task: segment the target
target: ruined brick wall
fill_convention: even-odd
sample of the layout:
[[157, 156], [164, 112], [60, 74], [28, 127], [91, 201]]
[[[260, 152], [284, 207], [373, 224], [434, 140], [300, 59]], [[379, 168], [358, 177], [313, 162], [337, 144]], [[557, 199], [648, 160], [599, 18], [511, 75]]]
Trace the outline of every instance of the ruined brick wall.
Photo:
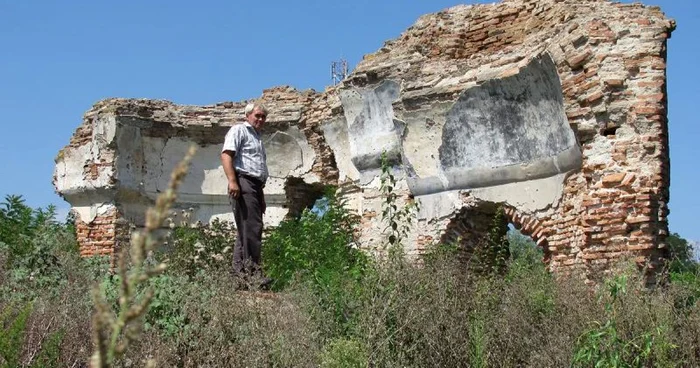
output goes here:
[[[215, 171], [219, 161], [218, 154], [225, 135], [230, 127], [244, 120], [243, 110], [247, 102], [225, 102], [204, 106], [181, 106], [167, 101], [140, 99], [111, 99], [97, 102], [84, 116], [83, 123], [76, 131], [68, 146], [61, 150], [56, 158], [57, 168], [54, 174], [54, 182], [59, 192], [73, 207], [79, 231], [79, 241], [83, 255], [110, 254], [115, 246], [115, 220], [120, 219], [139, 225], [143, 220], [143, 214], [167, 181], [169, 171], [183, 156], [185, 147], [193, 143], [202, 151], [209, 152], [199, 162], [207, 172]], [[313, 126], [305, 126], [304, 112], [311, 106], [317, 93], [310, 91], [298, 91], [290, 87], [282, 86], [265, 90], [259, 100], [267, 106], [270, 111], [264, 134], [271, 135], [293, 128], [308, 136], [308, 149], [314, 161], [300, 181], [333, 183], [338, 174], [333, 168], [332, 156]], [[280, 210], [282, 217], [287, 208], [295, 208], [309, 198], [294, 196], [284, 199], [284, 188], [279, 183], [277, 188], [273, 188], [267, 202]], [[197, 203], [203, 206], [210, 202], [219, 202], [218, 208], [205, 210], [200, 220], [209, 220], [205, 217], [211, 213], [231, 212], [225, 193], [201, 193]], [[150, 151], [166, 151], [173, 145], [180, 145], [173, 154], [163, 154], [159, 167], [152, 167], [154, 161], [146, 158]], [[186, 194], [176, 206], [176, 210], [191, 208], [186, 197], [197, 196], [198, 185], [183, 189]], [[159, 142], [163, 145], [156, 148], [148, 147]], [[309, 195], [320, 196], [313, 190], [308, 190]], [[219, 185], [216, 189], [222, 191], [226, 185]], [[190, 175], [195, 175], [198, 168], [194, 167]], [[280, 178], [278, 182], [284, 183], [288, 178]], [[158, 179], [159, 183], [147, 182]]]
[[608, 17], [587, 19], [577, 27], [571, 25], [566, 29], [569, 34], [560, 45], [565, 61], [558, 66], [566, 99], [567, 115], [572, 125], [577, 129], [584, 156], [582, 171], [569, 177], [560, 213], [543, 219], [549, 250], [553, 252], [552, 269], [562, 270], [582, 265], [593, 274], [608, 268], [607, 263], [632, 254], [640, 264], [649, 262], [648, 267], [658, 267], [659, 257], [663, 256], [666, 236], [670, 178], [669, 168], [666, 89], [666, 40], [674, 26], [656, 9], [617, 4], [607, 6], [625, 11], [610, 12]]
[[77, 240], [80, 245], [80, 252], [81, 256], [107, 255], [112, 255], [117, 247], [118, 220], [119, 218], [118, 212], [115, 208], [102, 215], [96, 216], [91, 222], [87, 223], [79, 219], [75, 222], [76, 228]]
[[[301, 195], [292, 206], [289, 182], [316, 196], [318, 183], [339, 185], [363, 220], [361, 238], [368, 249], [383, 242], [376, 156], [383, 148], [396, 153], [400, 183], [396, 189], [422, 203], [423, 210], [407, 245], [409, 254], [417, 255], [450, 232], [462, 233], [466, 247], [488, 222], [476, 219], [467, 227], [464, 213], [476, 213], [486, 202], [503, 204], [509, 220], [543, 247], [550, 270], [563, 274], [582, 272], [588, 280], [595, 280], [619, 260], [630, 257], [653, 270], [666, 253], [669, 175], [666, 85], [666, 42], [675, 26], [658, 8], [598, 0], [508, 0], [490, 5], [459, 6], [422, 17], [402, 35], [363, 59], [346, 81], [321, 93], [278, 86], [264, 91], [260, 99], [271, 109], [265, 132], [273, 139], [277, 131], [287, 132], [268, 149], [296, 153], [298, 144], [303, 160], [287, 168], [292, 181], [282, 177], [269, 188], [281, 216], [313, 195]], [[87, 207], [106, 203], [114, 205], [131, 221], [139, 222], [128, 210], [149, 204], [151, 194], [136, 183], [129, 184], [122, 160], [148, 175], [147, 159], [126, 153], [119, 134], [171, 142], [175, 138], [192, 141], [213, 153], [229, 127], [242, 119], [245, 101], [202, 106], [180, 106], [164, 101], [111, 99], [96, 104], [57, 159], [56, 183], [60, 193], [75, 206]], [[480, 120], [498, 127], [500, 113], [506, 119], [521, 102], [529, 106], [516, 114], [526, 114], [523, 136], [492, 142], [494, 156], [526, 158], [514, 162], [487, 161], [455, 176], [446, 165], [458, 149], [446, 150], [456, 123], [478, 125]], [[537, 109], [544, 95], [560, 105], [562, 129], [548, 132], [542, 122], [555, 112]], [[460, 115], [474, 96], [485, 96], [484, 105], [496, 100], [495, 116]], [[101, 227], [110, 235], [110, 220], [96, 218], [82, 225], [83, 234], [92, 234]], [[214, 189], [196, 203], [220, 203], [204, 212], [223, 211], [226, 203]], [[80, 240], [86, 249], [93, 243], [109, 246], [108, 240], [85, 235]], [[548, 134], [562, 135], [560, 147], [547, 147]], [[530, 154], [528, 145], [537, 144], [545, 154]], [[474, 141], [456, 142], [467, 148]], [[114, 129], [116, 138], [104, 139]], [[521, 200], [520, 195], [532, 196], [533, 200]], [[203, 165], [207, 173], [216, 168]]]
[[[561, 199], [549, 208], [532, 212], [507, 205], [507, 212], [513, 222], [544, 248], [550, 269], [563, 274], [580, 269], [590, 278], [609, 268], [609, 264], [626, 257], [633, 257], [640, 264], [653, 268], [664, 255], [664, 243], [667, 233], [669, 170], [666, 99], [666, 41], [675, 26], [659, 9], [638, 4], [615, 4], [605, 1], [506, 1], [498, 4], [456, 7], [439, 13], [425, 16], [396, 40], [389, 41], [377, 52], [365, 57], [345, 85], [366, 86], [385, 80], [401, 80], [401, 98], [392, 104], [397, 117], [408, 111], [430, 108], [433, 101], [454, 101], [466, 89], [494, 78], [506, 78], [519, 72], [524, 62], [533, 56], [545, 53], [552, 57], [561, 83], [566, 116], [582, 151], [582, 167], [567, 174]], [[441, 231], [428, 230], [415, 236], [420, 247], [452, 225], [451, 218], [442, 221]]]

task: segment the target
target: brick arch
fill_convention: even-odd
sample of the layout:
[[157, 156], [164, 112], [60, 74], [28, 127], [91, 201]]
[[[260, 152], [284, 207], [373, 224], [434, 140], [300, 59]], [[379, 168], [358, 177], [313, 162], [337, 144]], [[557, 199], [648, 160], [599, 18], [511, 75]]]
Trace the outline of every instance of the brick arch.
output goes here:
[[524, 235], [531, 237], [538, 247], [542, 249], [544, 253], [544, 257], [543, 260], [545, 264], [549, 264], [551, 260], [552, 254], [551, 249], [550, 251], [546, 233], [547, 235], [547, 230], [543, 225], [543, 223], [534, 216], [522, 213], [512, 206], [504, 206], [504, 213], [511, 223]]
[[549, 246], [548, 237], [549, 232], [542, 221], [530, 214], [523, 213], [513, 206], [502, 203], [480, 201], [475, 204], [468, 204], [461, 208], [449, 222], [440, 237], [440, 243], [447, 244], [458, 244], [463, 252], [459, 256], [465, 260], [469, 260], [475, 248], [479, 246], [493, 225], [494, 217], [499, 206], [503, 207], [504, 223], [512, 223], [524, 235], [531, 237], [538, 247], [542, 249], [544, 254], [543, 261], [546, 265], [550, 264], [553, 254]]
[[[503, 204], [492, 202], [480, 201], [476, 203], [470, 203], [462, 207], [451, 219], [440, 237], [440, 243], [445, 244], [457, 244], [461, 251], [459, 255], [460, 259], [465, 262], [469, 261], [477, 248], [482, 246], [486, 236], [491, 229], [494, 223], [494, 217], [498, 208]], [[504, 216], [502, 225], [504, 229], [504, 236], [507, 228], [507, 216]]]

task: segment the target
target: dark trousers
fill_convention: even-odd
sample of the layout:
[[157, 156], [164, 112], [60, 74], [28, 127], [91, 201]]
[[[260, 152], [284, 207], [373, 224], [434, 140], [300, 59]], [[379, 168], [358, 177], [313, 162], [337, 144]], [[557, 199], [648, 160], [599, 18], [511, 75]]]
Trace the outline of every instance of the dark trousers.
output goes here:
[[234, 251], [233, 270], [235, 275], [242, 276], [257, 274], [261, 272], [260, 264], [261, 260], [261, 242], [263, 226], [262, 217], [263, 191], [263, 183], [256, 179], [242, 175], [237, 175], [239, 186], [241, 190], [240, 194], [237, 200], [233, 200], [232, 204], [237, 230], [237, 238], [234, 247]]

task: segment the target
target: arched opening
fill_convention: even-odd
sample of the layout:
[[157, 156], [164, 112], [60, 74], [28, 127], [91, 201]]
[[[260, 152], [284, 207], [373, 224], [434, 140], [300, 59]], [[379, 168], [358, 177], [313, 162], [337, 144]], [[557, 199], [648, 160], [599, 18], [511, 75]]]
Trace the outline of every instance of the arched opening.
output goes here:
[[516, 262], [523, 265], [530, 266], [542, 263], [545, 258], [544, 250], [539, 246], [531, 236], [523, 232], [519, 229], [513, 223], [509, 223], [507, 235], [511, 260], [512, 262]]
[[501, 204], [490, 202], [480, 202], [473, 205], [463, 207], [448, 225], [441, 239], [441, 243], [457, 247], [459, 260], [470, 269], [478, 273], [500, 272], [505, 270], [506, 263], [510, 256], [506, 235], [508, 230], [508, 221]]
[[505, 270], [509, 260], [518, 260], [524, 263], [549, 263], [550, 256], [547, 246], [546, 238], [542, 235], [541, 227], [538, 221], [530, 217], [521, 215], [513, 208], [500, 203], [488, 202], [480, 202], [461, 209], [448, 225], [441, 238], [441, 243], [458, 247], [458, 258], [470, 269], [479, 273], [495, 271], [499, 272]]
[[322, 198], [326, 190], [327, 186], [321, 183], [306, 183], [303, 179], [295, 177], [287, 177], [285, 184], [285, 189], [286, 203], [285, 205], [288, 209], [287, 217], [299, 217], [305, 209], [309, 209], [313, 208], [317, 201]]

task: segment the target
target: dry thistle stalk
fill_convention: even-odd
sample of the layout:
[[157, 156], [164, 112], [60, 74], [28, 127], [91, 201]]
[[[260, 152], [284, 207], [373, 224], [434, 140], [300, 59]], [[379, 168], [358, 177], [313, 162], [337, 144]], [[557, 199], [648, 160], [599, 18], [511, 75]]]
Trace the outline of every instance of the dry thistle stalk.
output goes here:
[[[190, 162], [196, 150], [195, 146], [191, 146], [183, 160], [179, 163], [172, 173], [168, 188], [157, 197], [155, 205], [147, 210], [144, 230], [133, 233], [130, 241], [131, 257], [132, 264], [129, 270], [126, 264], [126, 249], [122, 249], [118, 262], [118, 272], [121, 279], [118, 304], [119, 310], [116, 316], [111, 310], [107, 302], [98, 290], [94, 291], [95, 310], [93, 316], [93, 337], [95, 349], [90, 362], [91, 367], [112, 367], [117, 359], [122, 356], [131, 341], [137, 340], [143, 326], [141, 319], [148, 309], [149, 304], [153, 296], [153, 290], [148, 290], [145, 297], [140, 301], [136, 300], [137, 287], [149, 279], [165, 271], [166, 265], [162, 263], [155, 266], [144, 265], [145, 256], [153, 249], [157, 242], [156, 232], [162, 225], [168, 216], [169, 210], [176, 198], [177, 189], [182, 182], [188, 171]], [[155, 362], [148, 362], [149, 367]]]

